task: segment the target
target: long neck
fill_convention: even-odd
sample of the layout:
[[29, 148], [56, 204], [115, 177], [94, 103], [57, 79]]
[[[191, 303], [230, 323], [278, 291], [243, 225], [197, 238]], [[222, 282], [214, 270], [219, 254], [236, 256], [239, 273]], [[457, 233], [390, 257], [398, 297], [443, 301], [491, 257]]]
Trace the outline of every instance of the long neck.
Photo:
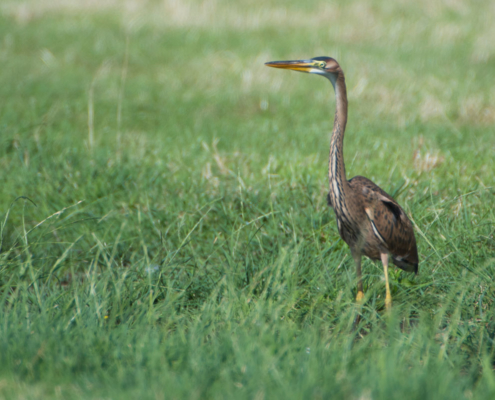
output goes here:
[[336, 108], [334, 124], [331, 140], [330, 148], [329, 167], [329, 183], [331, 196], [338, 202], [342, 201], [345, 196], [345, 192], [348, 186], [345, 170], [343, 155], [343, 142], [347, 119], [347, 98], [345, 80], [343, 72], [339, 72], [337, 76], [330, 79], [335, 89], [336, 101]]

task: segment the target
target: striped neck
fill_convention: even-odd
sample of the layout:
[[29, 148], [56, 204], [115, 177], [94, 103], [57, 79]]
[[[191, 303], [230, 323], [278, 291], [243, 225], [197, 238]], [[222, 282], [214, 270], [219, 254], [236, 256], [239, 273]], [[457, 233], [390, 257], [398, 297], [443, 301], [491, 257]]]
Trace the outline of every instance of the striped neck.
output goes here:
[[337, 75], [332, 75], [330, 78], [335, 91], [336, 103], [336, 108], [334, 124], [331, 140], [330, 148], [329, 167], [329, 176], [330, 194], [334, 207], [336, 211], [342, 211], [342, 207], [345, 207], [345, 193], [347, 192], [348, 184], [346, 177], [343, 155], [343, 142], [347, 119], [347, 99], [344, 73], [340, 71]]

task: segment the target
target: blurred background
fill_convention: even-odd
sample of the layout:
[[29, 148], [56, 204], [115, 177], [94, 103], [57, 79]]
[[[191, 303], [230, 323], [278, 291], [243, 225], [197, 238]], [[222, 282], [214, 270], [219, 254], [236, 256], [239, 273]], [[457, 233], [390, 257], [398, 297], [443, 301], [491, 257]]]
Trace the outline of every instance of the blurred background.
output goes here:
[[[163, 381], [177, 398], [294, 398], [382, 398], [417, 394], [419, 398], [493, 398], [494, 283], [495, 64], [495, 2], [491, 0], [344, 1], [206, 0], [1, 0], [0, 5], [0, 293], [2, 297], [0, 353], [3, 395], [62, 396], [55, 388], [83, 397], [95, 389], [102, 396], [161, 395]], [[349, 99], [349, 119], [344, 149], [348, 177], [365, 175], [398, 199], [414, 222], [420, 255], [420, 275], [414, 279], [391, 271], [397, 324], [388, 326], [382, 314], [384, 290], [380, 265], [364, 263], [367, 302], [363, 312], [363, 333], [356, 343], [350, 328], [354, 317], [355, 275], [348, 248], [340, 241], [333, 214], [326, 204], [328, 147], [334, 112], [334, 94], [330, 83], [318, 77], [264, 67], [266, 61], [310, 58], [317, 56], [334, 56], [345, 72]]]
[[176, 205], [183, 211], [195, 208], [229, 192], [236, 196], [239, 187], [268, 198], [277, 195], [275, 186], [286, 192], [287, 185], [315, 187], [314, 206], [325, 210], [326, 160], [334, 110], [332, 86], [317, 77], [265, 68], [264, 61], [331, 56], [337, 59], [346, 73], [350, 106], [345, 152], [348, 177], [363, 174], [393, 193], [416, 202], [425, 195], [447, 202], [455, 216], [464, 205], [454, 197], [493, 185], [495, 100], [492, 72], [495, 65], [494, 27], [495, 5], [490, 1], [471, 2], [459, 0], [387, 3], [368, 1], [284, 1], [135, 1], [4, 1], [0, 4], [1, 26], [0, 173], [2, 177], [1, 210], [7, 210], [15, 198], [26, 195], [38, 205], [23, 210], [34, 225], [56, 211], [85, 199], [86, 212], [97, 215], [132, 209], [149, 201], [153, 209], [164, 210], [170, 195], [189, 197]]

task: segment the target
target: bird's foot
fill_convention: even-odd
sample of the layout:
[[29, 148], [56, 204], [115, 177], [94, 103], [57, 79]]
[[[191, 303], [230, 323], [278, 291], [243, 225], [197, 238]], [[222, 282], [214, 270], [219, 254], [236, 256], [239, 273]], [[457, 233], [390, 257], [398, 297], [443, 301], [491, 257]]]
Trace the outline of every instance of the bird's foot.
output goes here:
[[390, 311], [392, 306], [392, 298], [390, 294], [387, 294], [385, 300], [385, 306], [387, 311]]
[[361, 320], [361, 316], [360, 312], [362, 307], [361, 307], [363, 303], [364, 297], [364, 293], [362, 290], [358, 290], [356, 297], [356, 302], [358, 307], [356, 316], [353, 323], [353, 330], [356, 330]]

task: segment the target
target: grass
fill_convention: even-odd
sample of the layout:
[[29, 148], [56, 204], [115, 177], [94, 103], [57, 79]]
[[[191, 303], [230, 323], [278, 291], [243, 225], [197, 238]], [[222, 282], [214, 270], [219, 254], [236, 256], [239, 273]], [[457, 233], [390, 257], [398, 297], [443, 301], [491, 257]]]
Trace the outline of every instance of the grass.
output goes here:
[[[465, 0], [386, 3], [348, 2], [245, 1], [236, 6], [226, 1], [22, 1], [4, 1], [0, 6], [0, 228], [0, 398], [177, 398], [197, 399], [350, 398], [492, 399], [495, 393], [495, 288], [494, 129], [495, 115], [493, 21], [495, 9], [488, 0], [474, 6]], [[339, 238], [333, 213], [326, 205], [326, 165], [333, 110], [332, 86], [317, 77], [268, 69], [262, 63], [272, 60], [320, 56], [336, 56], [346, 72], [351, 110], [345, 149], [348, 176], [366, 175], [398, 199], [414, 221], [421, 260], [418, 278], [392, 270], [393, 313], [384, 314], [384, 284], [380, 264], [364, 263], [366, 299], [360, 329], [351, 330], [355, 314], [355, 272], [348, 248]]]

